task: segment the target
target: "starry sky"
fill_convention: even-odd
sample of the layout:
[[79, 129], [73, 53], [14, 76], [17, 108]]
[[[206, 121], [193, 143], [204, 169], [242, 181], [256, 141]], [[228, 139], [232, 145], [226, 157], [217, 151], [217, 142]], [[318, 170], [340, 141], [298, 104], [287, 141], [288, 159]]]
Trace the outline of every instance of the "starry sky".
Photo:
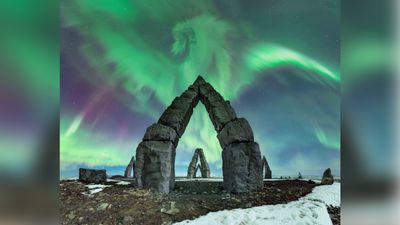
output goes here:
[[[62, 0], [61, 8], [60, 117], [60, 173], [62, 177], [77, 176], [78, 167], [105, 168], [111, 174], [121, 174], [135, 152], [148, 126], [157, 121], [163, 110], [201, 74], [225, 99], [230, 101], [238, 116], [246, 118], [252, 126], [256, 141], [269, 162], [273, 175], [292, 175], [300, 172], [304, 175], [319, 175], [329, 166], [335, 175], [340, 175], [340, 75], [339, 71], [340, 41], [340, 1], [330, 0], [262, 0], [257, 1], [233, 0], [204, 1], [184, 0], [165, 1], [153, 0]], [[176, 175], [185, 175], [195, 148], [203, 148], [211, 169], [211, 176], [222, 176], [221, 150], [213, 126], [203, 105], [199, 103], [177, 147], [176, 164]]]

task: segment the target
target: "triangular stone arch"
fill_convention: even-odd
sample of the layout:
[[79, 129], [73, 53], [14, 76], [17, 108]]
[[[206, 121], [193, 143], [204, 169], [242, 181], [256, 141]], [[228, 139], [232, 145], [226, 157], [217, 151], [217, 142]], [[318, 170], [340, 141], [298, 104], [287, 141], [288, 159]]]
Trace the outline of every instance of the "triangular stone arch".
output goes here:
[[[208, 163], [204, 154], [203, 149], [199, 148], [197, 148], [194, 153], [191, 161], [188, 167], [187, 178], [195, 178], [197, 173], [198, 169], [200, 169], [202, 178], [209, 178], [210, 176], [210, 169]], [[200, 162], [199, 164], [199, 160], [200, 158]]]
[[138, 188], [150, 188], [167, 193], [174, 188], [175, 180], [175, 152], [179, 139], [184, 132], [192, 114], [194, 108], [199, 102], [203, 103], [218, 134], [217, 137], [223, 150], [222, 155], [224, 188], [229, 192], [237, 193], [255, 190], [262, 188], [262, 161], [259, 146], [254, 140], [252, 129], [246, 119], [242, 118], [237, 118], [235, 112], [228, 101], [225, 101], [223, 97], [208, 83], [200, 76], [199, 76], [193, 84], [179, 96], [175, 98], [171, 104], [163, 113], [157, 122], [149, 127], [147, 129], [142, 142], [138, 146], [136, 152], [136, 159], [135, 172]]

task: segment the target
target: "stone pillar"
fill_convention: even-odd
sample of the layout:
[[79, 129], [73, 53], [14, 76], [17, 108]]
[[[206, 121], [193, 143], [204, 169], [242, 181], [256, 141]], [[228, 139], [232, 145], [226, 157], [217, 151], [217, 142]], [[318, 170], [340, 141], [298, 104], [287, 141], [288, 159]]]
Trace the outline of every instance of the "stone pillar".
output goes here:
[[321, 182], [322, 185], [330, 185], [334, 183], [334, 178], [331, 172], [331, 170], [332, 169], [328, 168], [324, 171], [323, 176]]
[[224, 187], [228, 192], [239, 193], [256, 190], [262, 188], [262, 173], [261, 156], [258, 144], [254, 142], [250, 142], [246, 143], [233, 143], [226, 147], [222, 152], [223, 165]]
[[262, 163], [262, 164], [264, 171], [264, 179], [272, 179], [272, 171], [271, 171], [268, 163], [265, 157], [266, 156], [263, 156]]
[[194, 153], [191, 161], [188, 167], [187, 179], [188, 178], [193, 178], [195, 177], [196, 167], [198, 160], [198, 150], [196, 149]]
[[175, 148], [172, 142], [166, 141], [144, 141], [139, 144], [137, 149], [136, 156], [137, 160], [136, 165], [137, 185], [139, 188], [144, 187], [154, 189], [161, 192], [168, 193], [170, 189], [171, 183], [171, 176], [175, 176], [172, 170], [175, 153]]
[[218, 134], [217, 137], [223, 150], [222, 154], [223, 158], [224, 187], [229, 191], [239, 193], [262, 188], [262, 168], [261, 155], [258, 144], [254, 140], [252, 129], [246, 119], [242, 118], [237, 118], [227, 123]]
[[198, 150], [198, 154], [200, 159], [200, 163], [201, 167], [200, 166], [201, 172], [201, 177], [204, 178], [209, 178], [210, 176], [210, 170], [209, 165], [206, 159], [205, 155], [203, 151], [203, 149], [199, 148]]
[[135, 165], [135, 157], [133, 156], [130, 161], [128, 165], [125, 170], [124, 176], [128, 178], [132, 177], [132, 170], [133, 172], [133, 177], [135, 177], [135, 173], [134, 169]]

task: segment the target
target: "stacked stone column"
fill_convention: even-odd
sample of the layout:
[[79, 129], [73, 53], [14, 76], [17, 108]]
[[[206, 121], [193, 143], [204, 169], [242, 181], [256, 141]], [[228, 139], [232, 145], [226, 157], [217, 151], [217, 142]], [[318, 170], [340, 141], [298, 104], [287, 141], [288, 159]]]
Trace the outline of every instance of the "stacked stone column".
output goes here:
[[[136, 152], [136, 164], [135, 169], [138, 187], [152, 188], [167, 193], [174, 188], [175, 152], [179, 139], [184, 132], [192, 114], [194, 108], [200, 100], [205, 106], [212, 122], [218, 134], [217, 137], [223, 150], [222, 153], [224, 184], [225, 189], [230, 192], [236, 193], [256, 190], [262, 187], [262, 165], [261, 156], [258, 144], [254, 140], [253, 133], [249, 124], [244, 118], [237, 118], [235, 113], [229, 102], [224, 100], [222, 96], [208, 83], [201, 77], [199, 76], [194, 83], [180, 96], [175, 98], [171, 105], [165, 110], [157, 123], [152, 125], [147, 129], [142, 142], [138, 146]], [[202, 176], [209, 176], [209, 167], [201, 166]]]

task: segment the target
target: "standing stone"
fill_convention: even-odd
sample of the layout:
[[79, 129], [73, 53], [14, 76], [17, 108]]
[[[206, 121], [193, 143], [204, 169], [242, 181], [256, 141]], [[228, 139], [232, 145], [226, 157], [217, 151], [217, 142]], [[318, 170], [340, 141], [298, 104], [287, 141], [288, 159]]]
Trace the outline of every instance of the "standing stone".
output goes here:
[[98, 184], [105, 183], [107, 180], [106, 170], [100, 170], [90, 169], [80, 168], [79, 171], [79, 180], [82, 182], [87, 183], [91, 183]]
[[135, 166], [136, 172], [137, 186], [150, 188], [157, 190], [161, 192], [168, 193], [170, 189], [170, 186], [173, 186], [173, 181], [172, 183], [170, 178], [174, 176], [173, 172], [174, 170], [173, 166], [174, 164], [175, 148], [172, 142], [164, 141], [145, 141], [140, 143], [137, 149], [136, 154], [137, 161]]
[[206, 159], [205, 155], [203, 151], [203, 149], [199, 148], [198, 150], [199, 154], [198, 154], [200, 158], [200, 162], [201, 168], [200, 166], [201, 172], [201, 177], [204, 178], [209, 178], [210, 176], [210, 170], [209, 165]]
[[254, 142], [247, 143], [234, 143], [228, 146], [224, 149], [222, 153], [223, 165], [224, 187], [228, 192], [238, 193], [250, 191], [255, 190], [262, 188], [262, 167], [261, 156], [258, 144]]
[[128, 165], [125, 170], [124, 177], [130, 178], [131, 176], [132, 178], [132, 170], [134, 173], [133, 177], [135, 177], [135, 172], [133, 171], [135, 166], [135, 157], [133, 156], [130, 161]]
[[264, 179], [272, 179], [272, 171], [271, 171], [268, 163], [265, 157], [266, 156], [263, 156], [262, 163], [264, 171]]
[[187, 179], [188, 178], [193, 178], [195, 177], [196, 167], [198, 160], [198, 150], [196, 149], [194, 153], [191, 161], [188, 167]]
[[329, 168], [325, 170], [323, 174], [323, 176], [321, 182], [322, 185], [330, 185], [334, 183], [334, 179], [332, 174], [331, 173], [331, 169]]

